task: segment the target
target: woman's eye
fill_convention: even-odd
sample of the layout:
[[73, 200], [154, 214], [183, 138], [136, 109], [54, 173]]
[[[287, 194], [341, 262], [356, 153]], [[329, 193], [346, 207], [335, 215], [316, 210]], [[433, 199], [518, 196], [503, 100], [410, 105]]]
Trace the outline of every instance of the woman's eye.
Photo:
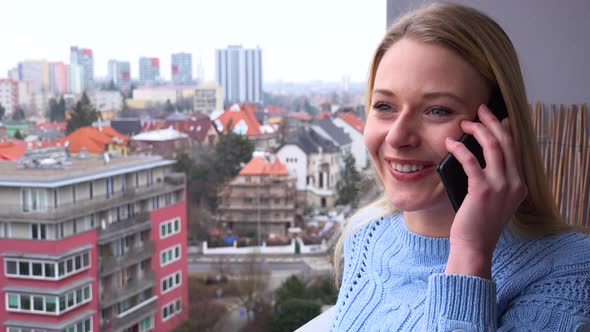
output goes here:
[[385, 103], [380, 102], [376, 102], [378, 103], [373, 104], [372, 108], [380, 112], [388, 112], [392, 110], [391, 106]]
[[450, 111], [448, 109], [439, 107], [434, 107], [429, 110], [431, 115], [439, 117], [449, 115], [450, 113]]

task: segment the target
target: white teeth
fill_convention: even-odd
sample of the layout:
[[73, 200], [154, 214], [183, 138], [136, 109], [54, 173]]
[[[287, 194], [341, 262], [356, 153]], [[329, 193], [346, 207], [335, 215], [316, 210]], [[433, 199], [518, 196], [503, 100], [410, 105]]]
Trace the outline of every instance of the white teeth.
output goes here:
[[415, 172], [423, 169], [424, 167], [423, 165], [409, 164], [399, 164], [392, 162], [391, 163], [391, 167], [395, 170], [399, 172], [409, 173], [410, 172]]

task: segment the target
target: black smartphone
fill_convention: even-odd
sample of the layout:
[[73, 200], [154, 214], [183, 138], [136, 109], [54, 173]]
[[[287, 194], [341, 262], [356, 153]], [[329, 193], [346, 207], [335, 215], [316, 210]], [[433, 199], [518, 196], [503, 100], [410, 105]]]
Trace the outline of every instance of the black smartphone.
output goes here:
[[[437, 168], [438, 173], [444, 186], [455, 212], [459, 209], [467, 193], [468, 183], [468, 178], [459, 161], [449, 152], [439, 164]], [[485, 168], [485, 161], [482, 148], [474, 137], [468, 134], [463, 134], [459, 139], [474, 155], [477, 159], [481, 167]], [[501, 120], [508, 116], [505, 104], [502, 95], [498, 91], [490, 100], [488, 104], [489, 109]], [[479, 122], [479, 119], [474, 120]]]

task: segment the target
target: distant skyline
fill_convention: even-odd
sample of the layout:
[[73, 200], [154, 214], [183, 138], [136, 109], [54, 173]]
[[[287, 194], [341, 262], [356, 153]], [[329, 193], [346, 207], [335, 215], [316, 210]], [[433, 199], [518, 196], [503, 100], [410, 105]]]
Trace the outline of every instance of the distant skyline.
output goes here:
[[0, 58], [0, 78], [7, 76], [7, 71], [17, 66], [19, 61], [41, 59], [69, 63], [70, 45], [93, 49], [95, 78], [106, 78], [108, 60], [130, 61], [133, 80], [139, 78], [138, 66], [139, 56], [159, 57], [163, 79], [170, 80], [171, 53], [185, 52], [193, 54], [193, 77], [197, 77], [198, 63], [202, 63], [205, 80], [214, 80], [215, 63], [214, 59], [215, 49], [235, 45], [262, 49], [263, 73], [264, 81], [306, 82], [319, 80], [337, 82], [347, 75], [352, 83], [365, 81], [371, 56], [385, 29], [385, 0], [358, 1], [354, 0], [327, 0], [323, 1], [303, 0], [290, 2], [258, 0], [244, 1], [237, 0], [191, 1], [187, 0], [147, 1], [79, 1], [68, 0], [44, 1], [20, 0], [3, 3], [3, 17], [0, 23], [3, 48]]

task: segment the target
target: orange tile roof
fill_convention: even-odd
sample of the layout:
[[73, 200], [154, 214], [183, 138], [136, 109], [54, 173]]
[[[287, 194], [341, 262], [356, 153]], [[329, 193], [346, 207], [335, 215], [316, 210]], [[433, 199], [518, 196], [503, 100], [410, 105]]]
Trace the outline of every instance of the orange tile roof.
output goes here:
[[364, 129], [364, 122], [353, 114], [351, 113], [344, 113], [339, 115], [339, 117], [351, 126], [358, 130], [359, 132], [363, 133]]
[[64, 146], [66, 142], [70, 141], [69, 150], [70, 152], [77, 153], [81, 152], [83, 148], [89, 153], [100, 153], [105, 151], [105, 145], [111, 143], [126, 144], [129, 139], [129, 137], [119, 133], [109, 126], [104, 126], [100, 129], [96, 127], [87, 126], [89, 127], [82, 127], [73, 132], [69, 135], [56, 141], [56, 145], [60, 146]]
[[8, 160], [13, 161], [17, 160], [24, 155], [26, 148], [27, 150], [27, 145], [24, 141], [18, 140], [16, 141], [0, 142], [0, 160]]
[[215, 121], [219, 120], [223, 126], [223, 132], [227, 132], [228, 127], [231, 122], [232, 130], [239, 123], [243, 121], [247, 127], [246, 136], [253, 136], [262, 135], [261, 125], [256, 119], [254, 114], [255, 110], [254, 105], [246, 104], [237, 104], [232, 106], [221, 114]]
[[314, 118], [308, 114], [304, 113], [300, 113], [294, 112], [288, 114], [288, 117], [305, 121], [310, 121]]
[[277, 157], [272, 163], [261, 157], [253, 157], [239, 173], [239, 175], [287, 175], [287, 169], [285, 164], [281, 163]]

